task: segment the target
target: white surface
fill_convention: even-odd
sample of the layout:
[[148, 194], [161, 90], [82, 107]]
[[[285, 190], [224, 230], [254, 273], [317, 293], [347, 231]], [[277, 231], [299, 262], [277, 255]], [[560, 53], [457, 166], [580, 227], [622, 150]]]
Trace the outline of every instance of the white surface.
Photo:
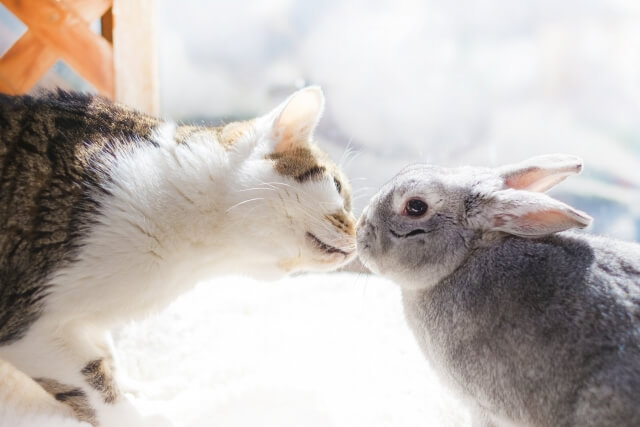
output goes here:
[[352, 273], [335, 273], [298, 276], [277, 282], [259, 282], [237, 277], [203, 283], [158, 315], [143, 322], [129, 325], [113, 335], [121, 365], [131, 379], [144, 384], [144, 391], [135, 398], [135, 404], [144, 413], [161, 413], [179, 426], [371, 426], [451, 426], [466, 425], [466, 414], [444, 391], [425, 361], [404, 321], [398, 288], [384, 279]]

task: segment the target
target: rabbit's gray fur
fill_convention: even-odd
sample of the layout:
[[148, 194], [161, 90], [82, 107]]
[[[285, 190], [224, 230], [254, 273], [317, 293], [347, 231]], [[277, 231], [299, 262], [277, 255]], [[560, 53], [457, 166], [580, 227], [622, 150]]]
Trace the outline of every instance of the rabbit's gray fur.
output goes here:
[[[374, 271], [391, 278], [402, 286], [406, 318], [427, 358], [447, 385], [469, 404], [476, 425], [595, 426], [640, 426], [640, 245], [561, 230], [588, 225], [588, 216], [540, 193], [582, 167], [576, 157], [558, 155], [535, 158], [521, 164], [495, 169], [469, 168], [448, 169], [422, 165], [407, 168], [381, 189], [361, 216], [358, 233], [358, 247], [362, 261]], [[418, 198], [429, 204], [426, 216], [416, 219], [403, 214], [403, 207], [410, 198]]]

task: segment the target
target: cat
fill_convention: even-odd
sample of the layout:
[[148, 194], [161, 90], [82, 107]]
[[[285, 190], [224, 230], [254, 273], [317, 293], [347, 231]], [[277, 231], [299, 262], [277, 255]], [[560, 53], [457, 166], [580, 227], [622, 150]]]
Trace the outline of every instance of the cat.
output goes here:
[[355, 258], [355, 219], [351, 212], [351, 188], [343, 172], [311, 140], [324, 108], [324, 95], [318, 87], [309, 87], [296, 92], [271, 112], [255, 119], [214, 127], [182, 125], [152, 117], [97, 96], [60, 91], [48, 92], [36, 97], [0, 95], [0, 334], [0, 357], [37, 381], [46, 390], [71, 407], [76, 417], [93, 425], [107, 425], [132, 408], [115, 383], [113, 358], [104, 332], [128, 320], [138, 318], [163, 307], [204, 277], [239, 273], [261, 279], [273, 279], [299, 271], [332, 271]]

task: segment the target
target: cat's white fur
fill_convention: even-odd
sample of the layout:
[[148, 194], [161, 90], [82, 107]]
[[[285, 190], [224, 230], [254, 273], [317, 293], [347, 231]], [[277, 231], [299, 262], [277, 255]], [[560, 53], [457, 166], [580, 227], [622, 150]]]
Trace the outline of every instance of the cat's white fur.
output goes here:
[[81, 425], [75, 419], [70, 408], [56, 400], [39, 385], [29, 377], [9, 363], [0, 359], [0, 376], [2, 383], [0, 390], [0, 426], [23, 427], [34, 427], [54, 425], [71, 427]]
[[[118, 157], [117, 161], [105, 156], [103, 165], [113, 178], [108, 188], [111, 195], [102, 197], [101, 215], [88, 234], [75, 262], [51, 278], [52, 287], [43, 315], [20, 341], [0, 349], [0, 356], [10, 361], [32, 377], [50, 377], [56, 372], [56, 380], [65, 383], [83, 383], [80, 369], [84, 363], [111, 354], [103, 335], [106, 329], [164, 306], [206, 276], [236, 273], [271, 279], [299, 270], [330, 270], [351, 259], [351, 255], [321, 253], [305, 235], [308, 230], [325, 242], [353, 253], [354, 239], [331, 226], [324, 216], [344, 209], [344, 202], [330, 177], [301, 184], [286, 176], [279, 175], [265, 156], [291, 142], [291, 131], [308, 139], [312, 134], [323, 108], [323, 94], [316, 88], [308, 88], [297, 93], [271, 113], [253, 121], [252, 127], [229, 147], [198, 135], [181, 145], [175, 142], [176, 125], [166, 124], [157, 129], [155, 139], [160, 148], [149, 146]], [[104, 404], [96, 390], [87, 390], [90, 394], [91, 405], [98, 409], [101, 425], [109, 425], [109, 413], [116, 409]]]

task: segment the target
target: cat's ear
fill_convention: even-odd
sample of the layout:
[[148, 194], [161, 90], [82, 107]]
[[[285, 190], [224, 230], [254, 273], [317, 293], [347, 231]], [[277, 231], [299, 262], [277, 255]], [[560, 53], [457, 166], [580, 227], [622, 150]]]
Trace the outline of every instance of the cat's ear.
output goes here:
[[272, 139], [274, 143], [273, 152], [283, 152], [291, 149], [298, 145], [305, 144], [310, 141], [324, 109], [324, 95], [320, 88], [316, 86], [312, 86], [300, 90], [294, 93], [270, 114], [274, 118], [271, 125]]

